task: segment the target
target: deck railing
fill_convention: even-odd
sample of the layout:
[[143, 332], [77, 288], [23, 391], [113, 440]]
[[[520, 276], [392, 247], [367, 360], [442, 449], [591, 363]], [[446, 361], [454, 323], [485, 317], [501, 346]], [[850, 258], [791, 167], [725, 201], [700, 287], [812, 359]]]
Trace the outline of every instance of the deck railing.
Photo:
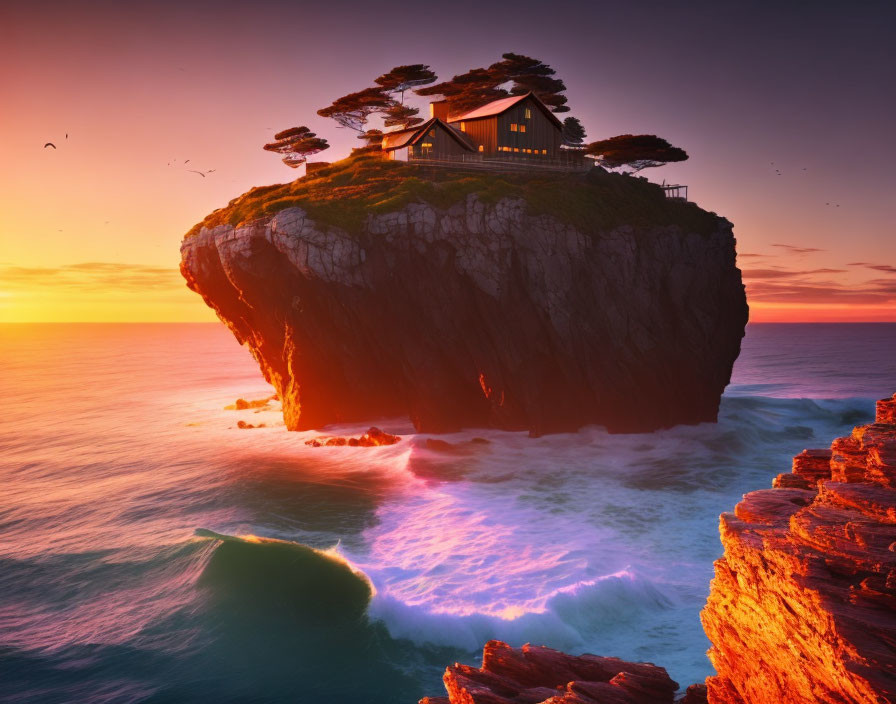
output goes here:
[[673, 199], [688, 200], [688, 186], [684, 185], [667, 185], [663, 184], [661, 187], [666, 197]]
[[476, 153], [434, 157], [422, 155], [408, 156], [408, 162], [418, 165], [500, 171], [555, 171], [584, 172], [592, 168], [593, 162], [584, 158], [578, 154], [565, 154], [553, 156], [541, 155], [488, 155]]

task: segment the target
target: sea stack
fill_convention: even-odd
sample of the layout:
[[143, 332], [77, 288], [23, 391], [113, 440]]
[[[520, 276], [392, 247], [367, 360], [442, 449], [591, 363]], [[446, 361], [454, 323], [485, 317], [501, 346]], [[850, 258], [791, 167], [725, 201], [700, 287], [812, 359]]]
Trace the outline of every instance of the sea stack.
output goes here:
[[725, 555], [718, 560], [709, 598], [701, 619], [713, 645], [709, 653], [718, 675], [707, 680], [711, 704], [829, 704], [833, 703], [876, 704], [896, 701], [896, 395], [877, 403], [876, 423], [855, 428], [851, 435], [833, 441], [830, 450], [805, 451], [794, 458], [792, 473], [778, 476], [774, 488], [747, 494], [732, 513], [722, 514], [720, 528]]
[[182, 274], [254, 356], [283, 401], [285, 423], [291, 429], [317, 429], [332, 423], [405, 416], [422, 432], [448, 432], [471, 426], [543, 433], [573, 431], [587, 424], [605, 425], [612, 432], [637, 432], [716, 419], [719, 401], [739, 352], [748, 313], [730, 222], [683, 200], [665, 198], [661, 188], [642, 179], [603, 172], [565, 174], [433, 173], [408, 164], [371, 157], [355, 157], [318, 170], [291, 184], [254, 189], [206, 218], [187, 235], [182, 246]]

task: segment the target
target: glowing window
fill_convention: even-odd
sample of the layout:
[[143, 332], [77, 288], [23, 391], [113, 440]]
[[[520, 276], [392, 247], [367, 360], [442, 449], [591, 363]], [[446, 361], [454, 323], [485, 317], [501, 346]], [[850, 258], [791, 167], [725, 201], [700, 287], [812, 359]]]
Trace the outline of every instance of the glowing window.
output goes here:
[[520, 124], [519, 127], [519, 132], [526, 132], [526, 125], [522, 124]]
[[547, 154], [547, 150], [546, 149], [542, 149], [541, 153], [543, 154]]
[[530, 108], [526, 108], [525, 111], [525, 117], [526, 119], [530, 119], [531, 117], [531, 110]]
[[424, 142], [422, 144], [421, 142], [421, 147], [426, 148], [432, 148], [432, 143]]
[[511, 123], [510, 126], [510, 131], [513, 132], [517, 132], [519, 127], [517, 123]]
[[479, 152], [483, 152], [484, 150], [484, 145], [479, 145], [478, 150]]
[[513, 150], [514, 152], [518, 152], [521, 150], [518, 148], [514, 148]]
[[465, 132], [465, 122], [461, 121], [463, 122], [460, 122], [460, 130], [463, 132]]

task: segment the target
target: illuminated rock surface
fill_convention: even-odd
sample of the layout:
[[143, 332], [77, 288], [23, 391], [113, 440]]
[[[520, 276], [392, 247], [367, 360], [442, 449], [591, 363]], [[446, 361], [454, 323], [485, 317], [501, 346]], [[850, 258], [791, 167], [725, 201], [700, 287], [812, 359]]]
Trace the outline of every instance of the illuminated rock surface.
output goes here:
[[[289, 429], [316, 429], [331, 423], [406, 416], [423, 432], [444, 432], [466, 427], [493, 427], [542, 433], [573, 430], [587, 424], [603, 424], [613, 431], [647, 431], [676, 424], [713, 421], [743, 338], [747, 309], [730, 223], [691, 204], [671, 201], [647, 181], [607, 174], [554, 176], [545, 185], [517, 184], [508, 175], [456, 175], [433, 185], [411, 178], [390, 180], [393, 188], [426, 187], [440, 195], [476, 182], [474, 191], [438, 206], [409, 195], [389, 213], [380, 204], [360, 207], [354, 193], [406, 166], [363, 164], [374, 176], [324, 171], [307, 181], [321, 193], [347, 194], [330, 199], [329, 208], [355, 213], [359, 229], [351, 232], [313, 217], [302, 203], [265, 216], [278, 202], [259, 205], [260, 195], [251, 204], [262, 216], [240, 223], [244, 207], [239, 199], [192, 230], [182, 245], [182, 271], [188, 283], [249, 348], [282, 400], [285, 421]], [[555, 203], [574, 190], [577, 202]], [[507, 197], [479, 192], [502, 187]]]
[[716, 574], [702, 619], [713, 646], [709, 653], [719, 675], [706, 680], [711, 704], [847, 703], [876, 704], [896, 701], [896, 435], [896, 396], [877, 403], [877, 423], [856, 428], [850, 436], [834, 440], [830, 450], [807, 450], [794, 458], [793, 473], [776, 478], [776, 488], [748, 493], [732, 514], [722, 514], [720, 528], [725, 554], [716, 564]]
[[592, 655], [572, 656], [548, 648], [526, 645], [521, 648], [512, 648], [501, 641], [489, 641], [484, 648], [481, 669], [459, 664], [448, 667], [443, 678], [448, 697], [425, 697], [420, 704], [534, 704], [544, 702], [548, 704], [671, 704], [678, 686], [661, 667], [646, 663], [635, 663]]

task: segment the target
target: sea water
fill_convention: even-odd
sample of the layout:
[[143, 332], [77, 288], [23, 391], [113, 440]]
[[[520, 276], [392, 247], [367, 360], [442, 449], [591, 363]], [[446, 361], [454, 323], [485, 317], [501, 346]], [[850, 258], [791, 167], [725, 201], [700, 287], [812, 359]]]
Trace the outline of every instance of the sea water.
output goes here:
[[[225, 410], [236, 398], [259, 399], [272, 394], [250, 356], [220, 325], [0, 325], [0, 398], [4, 400], [0, 434], [0, 702], [313, 702], [414, 702], [424, 694], [440, 694], [443, 667], [456, 661], [476, 663], [483, 644], [491, 638], [656, 662], [684, 686], [712, 674], [699, 617], [720, 547], [717, 518], [748, 491], [767, 487], [803, 447], [820, 447], [872, 417], [873, 399], [896, 392], [896, 325], [750, 325], [717, 422], [638, 435], [611, 435], [597, 427], [534, 439], [522, 434], [473, 429], [442, 438], [456, 444], [452, 452], [434, 452], [404, 419], [371, 419], [369, 424], [328, 428], [328, 434], [360, 434], [371, 422], [404, 437], [397, 445], [376, 448], [308, 447], [303, 441], [319, 434], [286, 432], [275, 403], [264, 409]], [[238, 420], [267, 427], [240, 430]]]

